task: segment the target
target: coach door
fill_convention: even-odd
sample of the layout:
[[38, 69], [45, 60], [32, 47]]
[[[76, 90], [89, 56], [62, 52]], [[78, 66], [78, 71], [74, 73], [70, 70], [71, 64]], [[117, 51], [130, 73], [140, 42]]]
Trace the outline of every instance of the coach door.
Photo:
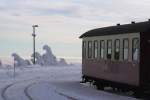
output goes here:
[[141, 51], [140, 55], [141, 53], [140, 62], [140, 73], [142, 81], [141, 79], [141, 81], [145, 83], [150, 83], [150, 33], [146, 32], [145, 34], [141, 34]]

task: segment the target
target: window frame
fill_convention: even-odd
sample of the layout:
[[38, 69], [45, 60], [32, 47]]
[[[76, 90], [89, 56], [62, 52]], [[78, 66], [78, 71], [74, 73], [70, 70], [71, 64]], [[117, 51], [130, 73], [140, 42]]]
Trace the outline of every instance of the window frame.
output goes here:
[[[137, 37], [133, 38], [132, 39], [132, 61], [139, 61], [140, 57], [139, 59], [140, 53], [139, 55], [140, 51], [140, 39]], [[138, 45], [139, 53], [138, 51], [138, 56], [137, 60], [134, 60], [134, 56], [133, 58], [134, 54], [133, 56], [134, 44], [134, 40], [136, 40], [137, 39], [139, 44]]]
[[[102, 58], [102, 60], [105, 56], [105, 40], [100, 40], [100, 49], [99, 47], [100, 54], [100, 58]], [[101, 53], [102, 49], [102, 43], [104, 43], [103, 47], [104, 45], [103, 50], [104, 48], [103, 54], [103, 58], [102, 55], [102, 51]]]
[[[112, 59], [112, 39], [110, 39], [108, 40], [107, 41], [107, 54], [106, 52], [107, 56], [106, 57], [107, 59]], [[110, 40], [111, 43], [111, 54], [110, 58], [109, 58], [108, 53], [108, 44]]]
[[[94, 58], [98, 58], [98, 40], [94, 40], [93, 45], [93, 56]], [[95, 55], [96, 50], [95, 52], [95, 50], [97, 49], [97, 55]]]
[[83, 41], [82, 44], [82, 58], [85, 59], [86, 57], [86, 41]]
[[[88, 57], [90, 60], [92, 57], [92, 41], [88, 41]], [[89, 48], [90, 45], [89, 44], [91, 43], [91, 48]]]
[[[123, 60], [129, 60], [129, 42], [129, 38], [124, 38], [123, 41]], [[127, 45], [128, 43], [128, 49], [127, 47], [128, 51], [127, 59], [124, 58], [124, 52], [125, 48], [124, 50], [125, 44], [125, 40], [127, 40], [128, 41]]]
[[[114, 60], [115, 60], [119, 60], [120, 58], [120, 46], [121, 48], [120, 43], [120, 39], [115, 39], [114, 44]], [[117, 59], [116, 57], [116, 53], [117, 45], [116, 47], [117, 41], [119, 41], [119, 58]]]

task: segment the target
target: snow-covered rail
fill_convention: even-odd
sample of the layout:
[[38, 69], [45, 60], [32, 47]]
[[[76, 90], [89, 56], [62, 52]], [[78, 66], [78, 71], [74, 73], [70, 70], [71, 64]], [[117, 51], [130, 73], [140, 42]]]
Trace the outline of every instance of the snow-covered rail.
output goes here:
[[33, 99], [27, 92], [28, 87], [29, 87], [34, 84], [35, 84], [35, 80], [36, 78], [33, 79], [25, 80], [17, 82], [12, 83], [6, 86], [2, 89], [1, 96], [3, 99], [4, 100], [33, 100]]
[[35, 84], [36, 84], [36, 82], [31, 84], [29, 84], [24, 90], [25, 95], [30, 99], [28, 100], [34, 100], [30, 94], [28, 93], [28, 89], [34, 85]]
[[38, 97], [38, 100], [51, 100], [49, 99], [57, 100], [61, 98], [61, 100], [80, 100], [78, 99], [73, 97], [65, 94], [56, 90], [51, 83], [52, 82], [44, 81], [39, 81], [41, 82], [36, 82], [29, 85], [25, 88], [25, 92], [26, 94], [30, 99], [31, 100], [35, 99], [36, 100]]
[[[42, 90], [42, 88], [46, 86], [43, 85], [47, 84], [45, 85], [49, 84], [49, 82], [43, 81], [32, 79], [28, 80], [25, 80], [17, 82], [12, 83], [4, 87], [1, 93], [1, 95], [3, 99], [4, 100], [34, 100], [34, 98], [33, 98], [34, 96], [33, 97], [31, 92], [30, 94], [30, 88], [31, 90], [34, 89], [32, 90], [37, 89], [39, 88], [36, 86], [40, 86]], [[52, 91], [50, 92], [56, 94], [51, 96], [58, 96], [66, 98], [65, 100], [67, 99], [68, 100], [78, 100], [74, 98], [70, 96], [69, 96], [57, 91], [52, 89], [52, 86], [51, 89], [49, 92]], [[47, 93], [46, 95], [48, 95]]]
[[8, 88], [15, 84], [14, 82], [14, 84], [10, 84], [3, 88], [2, 93], [1, 91], [1, 95], [4, 100], [8, 100], [8, 99], [5, 93]]

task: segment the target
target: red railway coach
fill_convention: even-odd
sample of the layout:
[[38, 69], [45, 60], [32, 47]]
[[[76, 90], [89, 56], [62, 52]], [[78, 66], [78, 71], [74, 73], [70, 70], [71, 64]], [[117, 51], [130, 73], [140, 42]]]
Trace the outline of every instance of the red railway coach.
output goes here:
[[113, 26], [101, 28], [91, 30], [81, 35], [80, 38], [82, 38], [82, 78], [83, 82], [91, 82], [96, 85], [98, 89], [104, 89], [104, 87], [109, 86], [116, 89], [127, 90], [133, 90], [133, 92], [137, 95], [138, 93], [138, 95], [145, 92], [149, 90], [150, 84], [150, 31], [150, 19], [149, 21], [137, 23], [133, 22], [130, 24], [126, 24], [122, 25], [118, 24], [115, 26]]

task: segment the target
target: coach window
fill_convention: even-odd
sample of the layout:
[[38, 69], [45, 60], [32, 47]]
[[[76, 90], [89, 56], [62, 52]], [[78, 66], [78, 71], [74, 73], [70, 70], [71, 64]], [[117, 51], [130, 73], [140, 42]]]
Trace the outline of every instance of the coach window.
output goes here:
[[138, 61], [139, 59], [139, 39], [138, 38], [134, 38], [132, 41], [132, 57], [133, 61]]
[[107, 43], [107, 59], [111, 59], [112, 53], [112, 40], [108, 40]]
[[82, 52], [83, 55], [81, 56], [84, 58], [86, 58], [86, 42], [84, 40], [82, 46], [83, 50], [82, 48], [83, 51]]
[[105, 46], [105, 42], [106, 41], [102, 40], [100, 42], [100, 57], [103, 58], [104, 58]]
[[129, 40], [128, 39], [124, 39], [123, 42], [123, 58], [124, 60], [128, 60], [129, 52]]
[[116, 39], [114, 43], [114, 48], [115, 46], [114, 52], [114, 56], [115, 60], [119, 60], [120, 54], [120, 40], [118, 39]]
[[96, 39], [94, 42], [94, 58], [97, 58], [98, 56], [98, 41]]
[[92, 41], [88, 41], [88, 58], [92, 58]]

